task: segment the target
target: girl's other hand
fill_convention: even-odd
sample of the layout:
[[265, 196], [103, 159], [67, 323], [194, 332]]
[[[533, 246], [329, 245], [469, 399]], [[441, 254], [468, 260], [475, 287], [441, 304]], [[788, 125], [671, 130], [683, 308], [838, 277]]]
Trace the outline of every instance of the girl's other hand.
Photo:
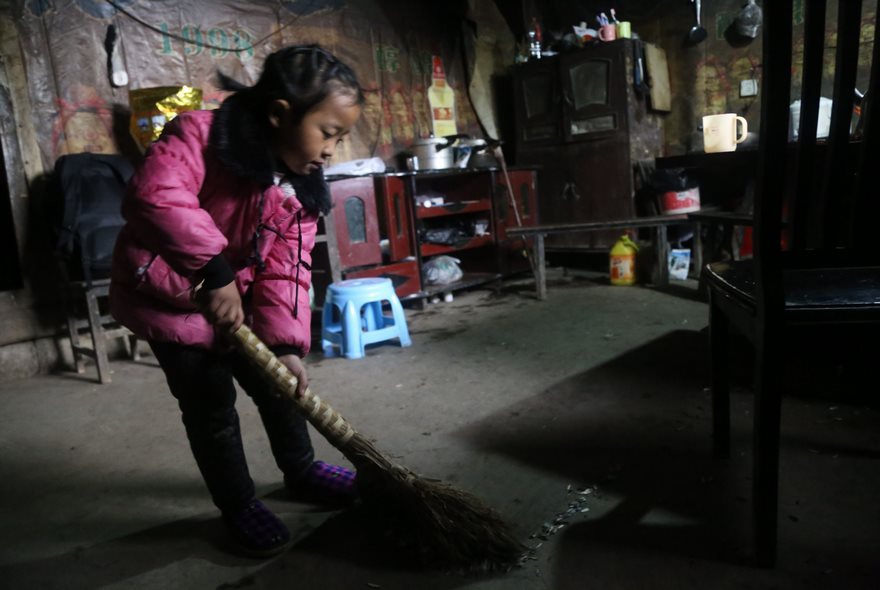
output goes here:
[[245, 317], [239, 292], [234, 281], [223, 287], [201, 292], [201, 311], [212, 324], [222, 331], [231, 335], [235, 333], [242, 324]]
[[291, 354], [279, 356], [278, 360], [284, 364], [293, 374], [297, 379], [298, 383], [295, 393], [295, 397], [300, 398], [303, 396], [308, 386], [308, 376], [304, 365], [301, 359], [298, 356]]

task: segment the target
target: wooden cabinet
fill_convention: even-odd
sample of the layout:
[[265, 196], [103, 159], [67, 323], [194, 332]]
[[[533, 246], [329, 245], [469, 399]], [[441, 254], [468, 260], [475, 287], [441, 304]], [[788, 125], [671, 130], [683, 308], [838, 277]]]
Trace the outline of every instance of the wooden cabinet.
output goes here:
[[414, 255], [411, 219], [411, 206], [406, 189], [404, 178], [392, 176], [376, 177], [377, 196], [379, 203], [379, 224], [384, 237], [388, 240], [388, 256], [390, 260], [397, 261], [405, 259]]
[[348, 278], [371, 277], [385, 277], [391, 279], [400, 298], [416, 296], [421, 292], [421, 282], [414, 252], [411, 220], [411, 208], [403, 178], [390, 176], [371, 176], [335, 179], [329, 183], [334, 206], [328, 215], [322, 219], [322, 229], [313, 258], [313, 278], [317, 303], [321, 306], [326, 288], [330, 283]]
[[[497, 279], [501, 276], [496, 257], [496, 234], [493, 210], [494, 178], [492, 173], [485, 171], [438, 171], [413, 174], [410, 178], [414, 207], [414, 224], [418, 247], [418, 255], [422, 272], [423, 290], [426, 296], [443, 293]], [[463, 275], [461, 279], [451, 284], [432, 284], [424, 271], [424, 265], [439, 255], [447, 255], [459, 260]]]
[[382, 262], [379, 233], [378, 216], [375, 194], [374, 179], [367, 177], [343, 179], [332, 184], [332, 191], [334, 206], [331, 210], [332, 226], [335, 230], [335, 241], [338, 246], [338, 262], [341, 270], [368, 265], [376, 265]]
[[[627, 218], [635, 216], [633, 167], [638, 160], [650, 160], [661, 154], [662, 144], [661, 120], [658, 115], [648, 112], [645, 97], [638, 95], [633, 86], [633, 42], [627, 38], [611, 42], [600, 43], [563, 55], [518, 65], [514, 69], [514, 104], [516, 116], [516, 160], [518, 165], [541, 165], [540, 217], [543, 224], [588, 222]], [[606, 249], [619, 237], [616, 232], [594, 232], [585, 234], [565, 234], [547, 238], [548, 248], [569, 249]]]
[[532, 240], [508, 237], [506, 230], [511, 227], [524, 226], [538, 225], [537, 175], [533, 170], [510, 170], [508, 176], [510, 180], [509, 186], [503, 173], [499, 172], [495, 173], [495, 196], [494, 203], [496, 236], [500, 271], [505, 275], [530, 270], [526, 253], [526, 249], [531, 247]]
[[[491, 169], [424, 172], [351, 178], [329, 179], [334, 207], [323, 221], [326, 247], [329, 282], [358, 277], [387, 277], [393, 281], [398, 296], [402, 298], [423, 298], [472, 286], [530, 268], [523, 254], [525, 241], [507, 237], [506, 228], [518, 225], [514, 202], [522, 225], [536, 225], [538, 218], [537, 182], [535, 170], [517, 169], [509, 171], [511, 191], [501, 171]], [[459, 259], [464, 276], [453, 284], [437, 285], [429, 283], [423, 265], [441, 254]], [[316, 291], [327, 286], [316, 282]]]

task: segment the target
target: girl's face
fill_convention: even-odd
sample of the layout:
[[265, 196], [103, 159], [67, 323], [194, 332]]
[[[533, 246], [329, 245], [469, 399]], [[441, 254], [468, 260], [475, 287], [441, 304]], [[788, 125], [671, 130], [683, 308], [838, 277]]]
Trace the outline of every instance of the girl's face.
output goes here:
[[298, 124], [294, 123], [293, 114], [288, 103], [283, 100], [276, 100], [272, 105], [270, 111], [270, 122], [274, 129], [273, 146], [274, 155], [294, 174], [306, 175], [323, 166], [335, 155], [337, 145], [350, 130], [360, 116], [361, 108], [350, 95], [337, 92], [331, 94], [308, 111]]

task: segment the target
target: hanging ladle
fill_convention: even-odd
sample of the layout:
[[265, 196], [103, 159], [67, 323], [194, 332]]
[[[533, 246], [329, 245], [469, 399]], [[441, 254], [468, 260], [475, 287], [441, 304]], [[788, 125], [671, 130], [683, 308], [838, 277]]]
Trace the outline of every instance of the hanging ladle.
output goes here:
[[696, 24], [692, 27], [688, 33], [688, 39], [691, 43], [696, 44], [706, 39], [707, 35], [706, 29], [701, 26], [701, 17], [700, 15], [701, 11], [700, 0], [691, 0], [691, 2], [695, 4], [696, 20]]

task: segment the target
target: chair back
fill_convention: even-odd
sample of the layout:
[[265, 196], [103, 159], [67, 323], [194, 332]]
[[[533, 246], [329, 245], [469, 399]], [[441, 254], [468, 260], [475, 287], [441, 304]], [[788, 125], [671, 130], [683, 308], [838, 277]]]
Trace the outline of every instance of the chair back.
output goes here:
[[[827, 0], [776, 1], [763, 3], [763, 80], [759, 170], [755, 207], [755, 260], [759, 302], [782, 309], [782, 270], [812, 265], [877, 264], [880, 245], [872, 243], [875, 223], [879, 220], [878, 177], [871, 173], [880, 166], [878, 148], [880, 116], [876, 106], [880, 80], [876, 27], [865, 27], [871, 38], [863, 38], [862, 0], [836, 0], [836, 14], [827, 15]], [[827, 138], [817, 139], [824, 68], [833, 52], [834, 74], [830, 124]], [[870, 59], [870, 83], [861, 100], [855, 91], [860, 60], [862, 66]], [[800, 96], [800, 118], [795, 142], [790, 141], [790, 102]], [[803, 6], [803, 44], [794, 44], [793, 5]], [[861, 114], [854, 127], [854, 112]]]

